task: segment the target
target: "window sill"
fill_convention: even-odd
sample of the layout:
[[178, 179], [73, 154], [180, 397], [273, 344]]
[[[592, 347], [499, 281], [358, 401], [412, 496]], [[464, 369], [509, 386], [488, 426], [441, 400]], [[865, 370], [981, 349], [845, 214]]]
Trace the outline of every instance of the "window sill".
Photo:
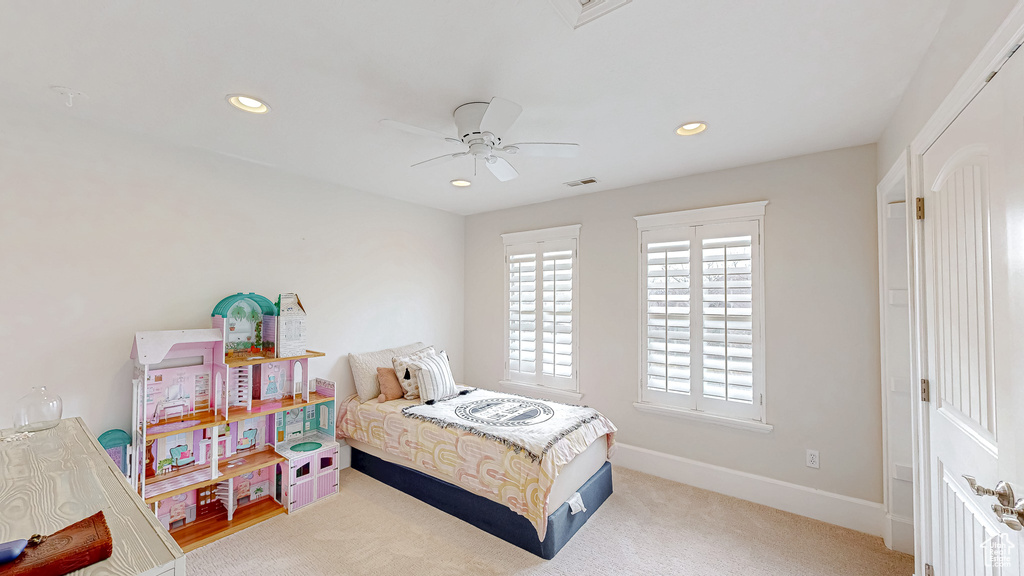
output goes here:
[[739, 429], [752, 431], [760, 433], [769, 433], [774, 429], [772, 425], [757, 421], [721, 416], [693, 410], [670, 407], [647, 403], [637, 402], [633, 404], [634, 408], [640, 411], [683, 419], [709, 423]]
[[582, 398], [583, 394], [565, 390], [517, 382], [503, 380], [498, 383], [504, 391], [514, 393], [534, 396], [558, 402], [579, 402]]

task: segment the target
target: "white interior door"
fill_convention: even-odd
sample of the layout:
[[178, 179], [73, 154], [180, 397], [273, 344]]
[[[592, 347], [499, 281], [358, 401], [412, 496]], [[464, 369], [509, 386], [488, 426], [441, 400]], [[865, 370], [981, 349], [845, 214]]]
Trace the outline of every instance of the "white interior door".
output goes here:
[[[1024, 475], [1020, 470], [1021, 424], [1024, 420], [1024, 349], [1020, 349], [1024, 319], [1024, 265], [1024, 54], [1012, 59], [922, 157], [922, 194], [925, 200], [925, 219], [918, 226], [918, 256], [922, 269], [922, 377], [930, 381], [930, 401], [923, 407], [921, 419], [924, 457], [922, 492], [929, 506], [923, 535], [930, 540], [925, 548], [936, 575], [1021, 575], [1022, 533], [1013, 529], [1016, 513], [992, 510], [998, 496], [983, 493], [1005, 480], [1018, 490], [1012, 502], [1004, 497], [1003, 504], [1013, 505], [1024, 496]], [[978, 490], [964, 476], [976, 477]]]

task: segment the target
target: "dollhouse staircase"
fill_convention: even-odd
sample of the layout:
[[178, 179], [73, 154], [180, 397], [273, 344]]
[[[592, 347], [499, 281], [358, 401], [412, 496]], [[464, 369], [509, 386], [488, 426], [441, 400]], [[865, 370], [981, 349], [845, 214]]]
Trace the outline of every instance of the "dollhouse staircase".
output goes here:
[[252, 407], [252, 395], [251, 366], [239, 366], [230, 369], [228, 385], [229, 385], [229, 406], [244, 406], [250, 411]]
[[230, 479], [229, 479], [217, 484], [215, 492], [217, 499], [221, 501], [227, 511], [227, 516], [229, 521], [233, 519], [234, 507], [235, 502], [233, 496], [232, 484]]

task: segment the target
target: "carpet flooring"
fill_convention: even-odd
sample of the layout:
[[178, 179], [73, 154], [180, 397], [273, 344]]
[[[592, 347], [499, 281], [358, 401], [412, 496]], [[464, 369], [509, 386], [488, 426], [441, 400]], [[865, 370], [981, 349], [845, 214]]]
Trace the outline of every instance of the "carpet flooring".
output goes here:
[[341, 472], [341, 493], [291, 515], [281, 515], [187, 554], [186, 566], [189, 576], [274, 574], [311, 576], [321, 574], [381, 575], [627, 575], [697, 575], [792, 576], [836, 574], [847, 576], [904, 576], [913, 574], [913, 557], [886, 549], [880, 538], [618, 467], [614, 468], [614, 493], [553, 560], [545, 561], [349, 468]]

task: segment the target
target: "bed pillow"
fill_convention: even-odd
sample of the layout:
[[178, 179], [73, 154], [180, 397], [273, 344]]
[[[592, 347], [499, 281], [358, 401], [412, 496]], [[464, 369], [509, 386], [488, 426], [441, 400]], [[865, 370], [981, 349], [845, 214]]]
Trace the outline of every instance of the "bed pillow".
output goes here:
[[417, 368], [410, 366], [415, 362], [422, 359], [436, 354], [435, 350], [431, 345], [410, 354], [402, 355], [396, 355], [393, 359], [393, 366], [403, 389], [405, 392], [404, 397], [407, 399], [415, 399], [419, 398], [419, 386], [417, 376]]
[[361, 402], [365, 402], [378, 397], [381, 393], [377, 379], [376, 367], [392, 366], [392, 360], [395, 356], [408, 354], [417, 350], [423, 349], [425, 345], [419, 341], [405, 346], [357, 354], [349, 354], [349, 361], [356, 390]]
[[377, 378], [381, 393], [378, 398], [378, 402], [384, 402], [399, 399], [404, 396], [404, 391], [393, 368], [377, 367]]
[[450, 399], [459, 395], [450, 366], [446, 352], [442, 351], [437, 354], [414, 362], [411, 366], [416, 367], [419, 386], [420, 403], [427, 404]]

